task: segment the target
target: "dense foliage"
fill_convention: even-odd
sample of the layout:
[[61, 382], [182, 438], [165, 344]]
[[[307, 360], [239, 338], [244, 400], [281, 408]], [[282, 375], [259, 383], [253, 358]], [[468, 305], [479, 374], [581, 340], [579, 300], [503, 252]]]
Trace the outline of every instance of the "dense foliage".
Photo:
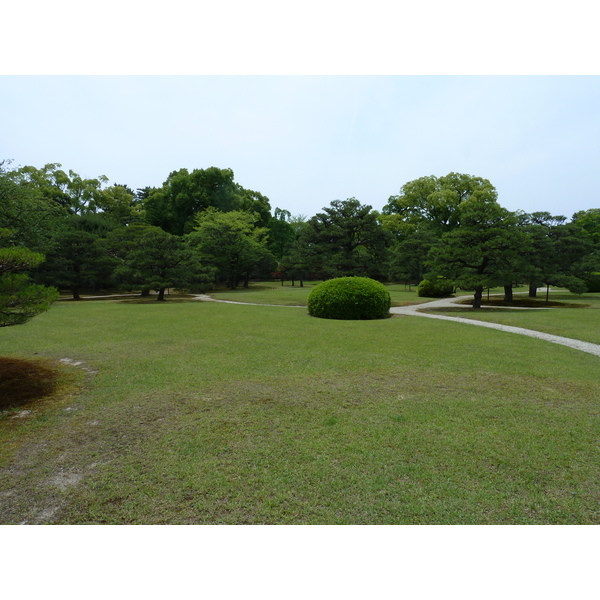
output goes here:
[[[562, 286], [575, 293], [598, 289], [596, 273], [600, 272], [600, 208], [576, 212], [568, 223], [566, 217], [543, 212], [528, 214], [503, 208], [498, 202], [497, 191], [489, 180], [461, 173], [423, 177], [403, 184], [398, 195], [391, 196], [381, 213], [353, 198], [333, 201], [314, 216], [291, 215], [289, 211], [272, 207], [268, 198], [235, 182], [233, 170], [216, 168], [172, 171], [158, 189], [150, 186], [134, 190], [125, 184], [110, 184], [107, 176], [84, 177], [55, 163], [11, 169], [5, 160], [0, 166], [0, 248], [25, 248], [43, 257], [11, 279], [11, 290], [18, 281], [57, 287], [77, 299], [80, 294], [120, 288], [148, 293], [155, 290], [160, 301], [166, 289], [201, 290], [218, 281], [233, 289], [254, 279], [276, 278], [292, 282], [357, 276], [412, 285], [425, 280], [436, 283], [442, 276], [452, 288], [474, 291], [474, 306], [480, 306], [484, 288], [503, 286], [506, 300], [511, 301], [513, 287], [527, 284], [533, 297], [540, 286]], [[437, 296], [446, 292], [422, 285], [419, 293]], [[10, 283], [4, 274], [4, 287]]]
[[419, 297], [442, 297], [452, 295], [454, 288], [452, 282], [442, 277], [438, 277], [434, 279], [425, 279], [420, 282], [417, 288], [417, 293]]
[[317, 317], [330, 319], [359, 320], [381, 319], [388, 316], [391, 301], [389, 293], [383, 284], [370, 278], [360, 277], [343, 277], [325, 281], [314, 288], [308, 296], [308, 310], [310, 315]]

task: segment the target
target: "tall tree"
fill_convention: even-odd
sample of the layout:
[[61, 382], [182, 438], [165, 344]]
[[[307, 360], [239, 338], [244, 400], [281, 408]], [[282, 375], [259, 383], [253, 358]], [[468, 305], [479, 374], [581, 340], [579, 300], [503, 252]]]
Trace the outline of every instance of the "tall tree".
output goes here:
[[404, 222], [413, 224], [424, 223], [441, 233], [459, 226], [461, 213], [459, 209], [462, 204], [472, 199], [484, 203], [495, 203], [497, 199], [497, 192], [488, 179], [453, 172], [441, 177], [427, 176], [411, 181], [403, 185], [399, 195], [391, 196], [381, 212], [385, 214], [398, 214]]
[[61, 288], [70, 290], [74, 300], [79, 300], [81, 291], [86, 288], [91, 289], [97, 289], [108, 282], [115, 264], [105, 250], [100, 237], [71, 225], [60, 230], [56, 235], [56, 246], [46, 255], [46, 262], [41, 265], [37, 278], [43, 282]]
[[584, 282], [586, 269], [585, 258], [595, 250], [591, 235], [575, 221], [567, 224], [565, 216], [554, 216], [547, 212], [538, 212], [521, 215], [521, 226], [528, 234], [531, 240], [532, 250], [526, 255], [527, 261], [527, 276], [525, 280], [529, 282], [529, 297], [535, 297], [537, 288], [542, 285], [548, 286], [552, 285], [566, 287], [574, 293], [582, 293], [586, 287]]
[[171, 173], [161, 188], [151, 190], [145, 200], [146, 219], [150, 224], [161, 227], [166, 231], [175, 235], [181, 235], [191, 232], [195, 225], [195, 216], [208, 208], [213, 207], [225, 212], [240, 209], [245, 201], [252, 206], [261, 199], [245, 194], [243, 188], [234, 182], [233, 170], [211, 167], [207, 169], [195, 169], [191, 173], [185, 168]]
[[465, 202], [496, 203], [498, 194], [489, 180], [465, 174], [451, 173], [443, 177], [427, 176], [411, 181], [403, 185], [398, 195], [390, 197], [383, 209], [381, 219], [385, 229], [392, 234], [395, 241], [391, 250], [390, 273], [392, 278], [418, 283], [423, 277], [424, 265], [430, 250], [441, 235], [454, 229], [460, 225], [461, 212], [460, 208]]
[[336, 200], [308, 221], [301, 240], [304, 245], [304, 251], [307, 256], [306, 265], [318, 270], [326, 277], [349, 276], [367, 276], [378, 278], [383, 276], [383, 268], [390, 239], [389, 234], [383, 229], [377, 212], [372, 210], [372, 206], [362, 205], [355, 197], [344, 201]]
[[527, 234], [520, 228], [518, 215], [505, 209], [498, 204], [475, 198], [460, 205], [458, 217], [460, 225], [442, 235], [440, 241], [431, 248], [429, 266], [431, 276], [444, 276], [453, 282], [456, 287], [474, 291], [473, 308], [481, 308], [483, 289], [505, 284], [508, 278], [516, 277], [514, 270], [519, 263], [519, 255], [528, 243]]
[[295, 233], [294, 228], [289, 221], [291, 215], [289, 211], [276, 208], [274, 211], [274, 216], [270, 218], [267, 225], [268, 229], [268, 249], [279, 262], [291, 246], [295, 238]]
[[103, 203], [103, 188], [108, 182], [108, 178], [103, 175], [96, 178], [85, 178], [70, 169], [67, 173], [61, 169], [61, 163], [48, 163], [41, 169], [31, 166], [26, 166], [10, 171], [9, 175], [12, 180], [21, 185], [26, 186], [39, 192], [42, 197], [53, 200], [74, 214], [82, 214], [86, 212], [95, 212]]
[[[212, 276], [212, 270], [202, 265], [199, 253], [179, 236], [172, 235], [157, 227], [139, 227], [135, 235], [131, 236], [128, 250], [125, 254], [124, 263], [121, 269], [121, 276], [124, 280], [158, 291], [157, 301], [164, 301], [166, 289], [171, 287], [184, 288], [209, 282]], [[111, 234], [116, 237], [117, 233]]]
[[600, 208], [593, 208], [576, 212], [572, 217], [572, 222], [579, 227], [580, 227], [588, 233], [593, 244], [600, 249]]
[[267, 246], [267, 228], [255, 227], [257, 216], [241, 211], [222, 212], [214, 208], [210, 208], [197, 216], [197, 225], [194, 232], [189, 237], [190, 243], [197, 248], [209, 259], [210, 263], [217, 267], [231, 289], [237, 289], [240, 279], [244, 279], [244, 285], [247, 287], [250, 274], [255, 267], [270, 256]]
[[[0, 251], [0, 327], [23, 324], [33, 317], [49, 309], [51, 305], [58, 297], [58, 293], [55, 288], [32, 284], [26, 272], [35, 269], [44, 259], [43, 255], [22, 247], [2, 247]], [[9, 236], [5, 230], [0, 230], [0, 238]]]
[[23, 246], [42, 253], [46, 252], [52, 244], [53, 232], [66, 218], [68, 213], [55, 202], [46, 198], [35, 188], [17, 183], [12, 177], [9, 171], [0, 172], [0, 227], [6, 230], [3, 244]]

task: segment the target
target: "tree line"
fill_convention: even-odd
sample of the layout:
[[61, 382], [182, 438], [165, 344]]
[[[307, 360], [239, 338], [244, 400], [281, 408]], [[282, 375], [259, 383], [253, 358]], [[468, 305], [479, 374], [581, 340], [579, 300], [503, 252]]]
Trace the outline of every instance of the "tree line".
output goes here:
[[57, 296], [56, 289], [69, 290], [75, 300], [82, 293], [107, 289], [140, 290], [143, 295], [155, 291], [160, 302], [169, 287], [204, 292], [216, 282], [223, 282], [233, 290], [255, 278], [275, 277], [303, 285], [304, 280], [361, 275], [379, 280], [416, 284], [425, 279], [444, 278], [461, 289], [474, 291], [474, 306], [480, 306], [484, 289], [503, 285], [508, 300], [515, 285], [529, 284], [532, 296], [540, 285], [563, 286], [576, 293], [595, 290], [600, 269], [600, 209], [595, 208], [575, 213], [571, 220], [545, 212], [528, 213], [507, 210], [498, 203], [496, 190], [488, 180], [455, 172], [442, 177], [428, 176], [406, 183], [379, 212], [353, 198], [334, 201], [310, 218], [277, 208], [272, 211], [268, 197], [235, 183], [232, 169], [211, 168], [173, 171], [161, 186], [133, 189], [123, 184], [110, 184], [105, 176], [88, 180], [54, 162], [41, 168], [27, 166], [13, 169], [7, 161], [0, 163], [0, 326], [21, 323], [48, 307]]

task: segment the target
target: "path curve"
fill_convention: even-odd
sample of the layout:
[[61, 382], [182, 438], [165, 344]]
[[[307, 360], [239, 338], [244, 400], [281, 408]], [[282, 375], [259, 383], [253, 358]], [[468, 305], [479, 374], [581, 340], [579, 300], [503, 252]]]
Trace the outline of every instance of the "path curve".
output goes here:
[[[600, 345], [571, 338], [549, 334], [542, 332], [519, 327], [505, 325], [471, 319], [432, 314], [423, 312], [423, 309], [433, 309], [453, 307], [465, 297], [458, 297], [456, 298], [449, 298], [428, 302], [423, 304], [390, 308], [390, 313], [398, 315], [403, 315], [416, 316], [456, 322], [483, 327], [490, 328], [531, 337], [562, 345], [598, 356], [600, 358]], [[533, 309], [523, 308], [523, 310], [537, 310]]]
[[[562, 345], [600, 357], [600, 345], [571, 338], [549, 334], [542, 332], [519, 327], [510, 326], [464, 318], [430, 314], [422, 311], [433, 309], [453, 307], [465, 298], [460, 296], [455, 298], [447, 298], [414, 305], [389, 308], [392, 315], [402, 315], [422, 317], [456, 322], [471, 325], [490, 328], [511, 333], [523, 335]], [[204, 294], [194, 294], [194, 299], [202, 301], [261, 306], [277, 306], [291, 308], [306, 308], [306, 306], [272, 305], [220, 300]], [[550, 310], [546, 308], [523, 308], [523, 310]], [[513, 309], [518, 307], [509, 307]]]

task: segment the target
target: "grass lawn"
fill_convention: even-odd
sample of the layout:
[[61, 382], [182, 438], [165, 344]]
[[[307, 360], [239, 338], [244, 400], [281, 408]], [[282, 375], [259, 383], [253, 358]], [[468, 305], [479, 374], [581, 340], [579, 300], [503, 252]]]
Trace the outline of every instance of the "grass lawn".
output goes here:
[[[275, 281], [273, 282], [262, 282], [250, 283], [247, 289], [241, 287], [233, 291], [220, 287], [210, 291], [209, 295], [217, 299], [262, 304], [306, 306], [309, 293], [314, 287], [323, 282], [319, 281], [305, 282], [302, 288], [297, 281], [293, 287], [287, 280], [282, 287], [281, 282]], [[417, 297], [416, 286], [412, 286], [411, 291], [405, 286], [401, 284], [389, 284], [385, 286], [389, 290], [393, 306], [398, 306], [422, 303], [430, 299]]]
[[[60, 372], [59, 385], [45, 398], [0, 412], [0, 523], [119, 524], [600, 524], [600, 406], [600, 364], [595, 356], [539, 340], [466, 325], [407, 316], [375, 321], [334, 321], [309, 318], [305, 309], [192, 302], [134, 304], [108, 300], [59, 303], [27, 324], [0, 330], [0, 356], [25, 359]], [[285, 293], [303, 295], [309, 290], [298, 288]], [[68, 358], [79, 365], [59, 363]]]

